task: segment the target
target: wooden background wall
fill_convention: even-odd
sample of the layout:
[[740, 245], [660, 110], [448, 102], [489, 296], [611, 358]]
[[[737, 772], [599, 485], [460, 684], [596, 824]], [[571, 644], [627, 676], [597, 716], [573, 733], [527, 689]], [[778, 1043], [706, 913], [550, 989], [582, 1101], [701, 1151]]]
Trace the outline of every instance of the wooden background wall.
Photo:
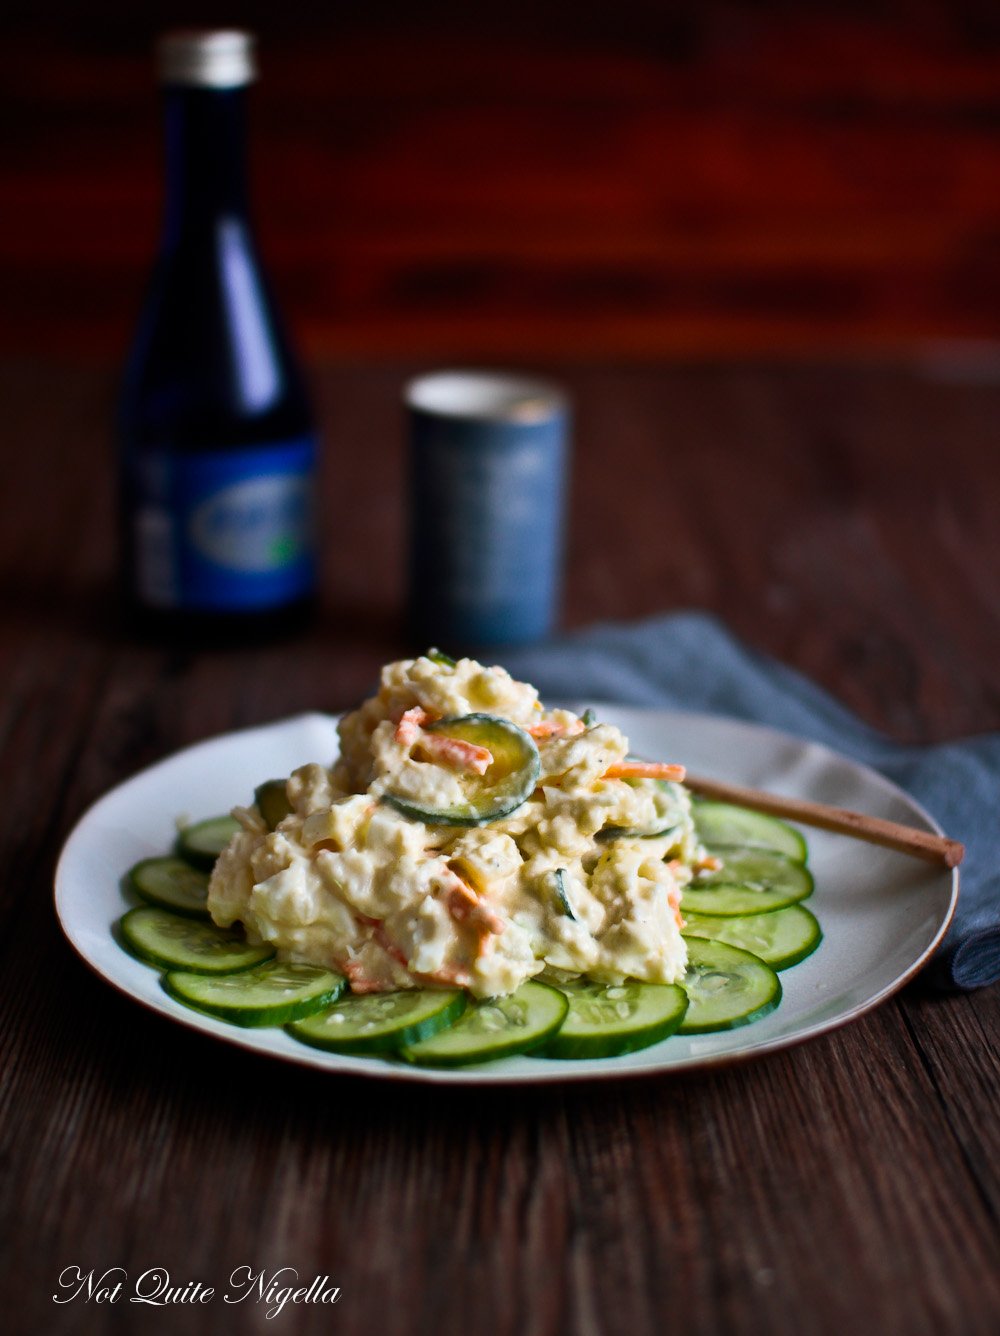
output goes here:
[[290, 321], [312, 357], [652, 358], [696, 355], [907, 354], [1000, 336], [1000, 6], [987, 0], [737, 4], [711, 0], [603, 0], [590, 4], [529, 0], [400, 3], [207, 5], [27, 3], [6, 4], [0, 48], [0, 351], [115, 359], [127, 337], [156, 238], [160, 189], [159, 125], [149, 57], [152, 35], [168, 22], [245, 22], [260, 31], [263, 78], [254, 96], [254, 159], [258, 221], [268, 265]]

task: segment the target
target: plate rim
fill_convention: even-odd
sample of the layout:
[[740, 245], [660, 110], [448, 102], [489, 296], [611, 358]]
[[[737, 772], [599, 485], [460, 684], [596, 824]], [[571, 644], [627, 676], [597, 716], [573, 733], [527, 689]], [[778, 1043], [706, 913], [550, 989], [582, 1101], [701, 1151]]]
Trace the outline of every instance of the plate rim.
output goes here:
[[[91, 971], [127, 998], [162, 1018], [247, 1052], [337, 1076], [451, 1086], [552, 1086], [594, 1081], [677, 1078], [733, 1066], [788, 1050], [846, 1026], [881, 1005], [913, 979], [936, 953], [953, 920], [960, 888], [959, 868], [950, 869], [949, 903], [929, 943], [912, 963], [870, 996], [834, 1017], [820, 1020], [791, 1035], [779, 1035], [745, 1044], [733, 1052], [690, 1057], [670, 1064], [620, 1068], [594, 1059], [593, 1070], [540, 1068], [537, 1075], [474, 1066], [456, 1069], [425, 1068], [378, 1058], [353, 1057], [308, 1049], [293, 1053], [253, 1042], [254, 1031], [246, 1031], [215, 1018], [188, 1010], [183, 1015], [137, 993], [90, 956], [67, 923], [65, 913], [72, 898], [67, 871], [84, 828], [106, 805], [112, 805], [124, 788], [149, 777], [207, 746], [231, 741], [269, 729], [322, 726], [335, 729], [340, 714], [311, 710], [210, 735], [169, 753], [128, 776], [100, 795], [77, 818], [59, 850], [53, 877], [53, 905], [60, 930], [76, 954]], [[694, 724], [725, 725], [765, 739], [812, 751], [819, 760], [845, 762], [886, 793], [901, 799], [937, 835], [945, 832], [922, 803], [881, 772], [818, 741], [768, 725], [728, 715], [674, 708], [639, 706], [607, 701], [600, 703], [613, 710], [658, 721], [677, 715]]]

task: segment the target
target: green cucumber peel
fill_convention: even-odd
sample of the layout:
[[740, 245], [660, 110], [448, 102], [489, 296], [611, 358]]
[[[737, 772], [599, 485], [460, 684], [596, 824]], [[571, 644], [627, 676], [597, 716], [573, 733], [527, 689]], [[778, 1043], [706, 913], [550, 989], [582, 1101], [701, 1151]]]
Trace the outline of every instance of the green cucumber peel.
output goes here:
[[457, 660], [436, 647], [432, 647], [426, 651], [425, 657], [438, 665], [453, 668], [457, 666]]
[[400, 1049], [400, 1057], [413, 1064], [454, 1067], [484, 1062], [531, 1051], [541, 1046], [559, 1030], [569, 1010], [568, 998], [560, 990], [534, 979], [523, 984], [511, 995], [473, 1003], [456, 1023], [428, 1040]]
[[568, 894], [567, 881], [567, 869], [560, 868], [555, 870], [553, 877], [556, 898], [562, 914], [573, 921], [578, 921]]
[[605, 1058], [640, 1050], [665, 1039], [677, 1031], [688, 1009], [688, 997], [679, 985], [644, 984], [631, 979], [617, 985], [582, 981], [560, 985], [569, 1000], [569, 1011], [561, 1028], [540, 1054], [553, 1059]]
[[475, 826], [489, 823], [510, 815], [530, 797], [537, 783], [540, 771], [540, 760], [537, 745], [527, 732], [503, 717], [484, 713], [474, 713], [468, 715], [441, 719], [425, 726], [428, 733], [438, 733], [486, 747], [494, 757], [484, 776], [470, 775], [462, 776], [462, 784], [468, 795], [467, 801], [459, 807], [435, 808], [400, 794], [384, 793], [382, 800], [409, 818], [431, 825]]
[[184, 915], [203, 919], [208, 917], [207, 903], [209, 879], [207, 873], [194, 867], [186, 860], [172, 856], [146, 858], [134, 866], [127, 875], [125, 884], [147, 903]]
[[392, 1053], [402, 1047], [419, 1043], [454, 1024], [465, 1010], [468, 1001], [460, 989], [443, 990], [421, 989], [343, 998], [303, 1020], [291, 1023], [286, 1028], [292, 1036], [302, 1042], [333, 1052], [364, 1054]]
[[262, 818], [270, 831], [274, 831], [283, 819], [289, 815], [293, 809], [287, 795], [287, 781], [283, 779], [270, 779], [255, 788], [255, 803]]
[[177, 849], [179, 856], [198, 869], [210, 872], [217, 858], [240, 828], [239, 823], [229, 814], [206, 819], [184, 827], [178, 834]]
[[272, 946], [248, 944], [241, 929], [221, 929], [208, 921], [178, 914], [152, 905], [146, 905], [126, 912], [117, 925], [122, 944], [129, 952], [144, 963], [159, 969], [181, 970], [208, 975], [234, 973], [270, 960], [275, 954]]

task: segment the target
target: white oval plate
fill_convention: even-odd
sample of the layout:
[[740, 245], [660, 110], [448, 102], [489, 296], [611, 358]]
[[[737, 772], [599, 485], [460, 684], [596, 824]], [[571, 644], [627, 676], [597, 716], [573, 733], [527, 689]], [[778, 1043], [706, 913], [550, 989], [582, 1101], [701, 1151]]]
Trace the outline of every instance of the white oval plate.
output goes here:
[[[520, 1057], [455, 1071], [418, 1068], [382, 1059], [344, 1056], [305, 1047], [280, 1029], [246, 1030], [187, 1009], [162, 991], [159, 973], [135, 960], [115, 943], [111, 926], [132, 903], [119, 882], [138, 860], [169, 851], [179, 818], [193, 820], [218, 814], [247, 801], [255, 784], [310, 761], [330, 762], [337, 749], [336, 718], [310, 714], [208, 740], [168, 758], [110, 791], [83, 816], [64, 847], [56, 872], [55, 907], [65, 934], [84, 960], [109, 982], [143, 1004], [181, 1023], [247, 1049], [329, 1071], [430, 1083], [540, 1083], [680, 1071], [719, 1065], [781, 1049], [839, 1026], [878, 1004], [915, 973], [943, 937], [958, 895], [958, 873], [848, 838], [815, 830], [806, 832], [817, 889], [808, 904], [819, 919], [825, 938], [813, 956], [781, 974], [784, 996], [775, 1012], [748, 1027], [717, 1034], [672, 1037], [643, 1051], [611, 1059], [560, 1061]], [[938, 829], [918, 804], [884, 777], [821, 746], [754, 725], [708, 716], [603, 706], [600, 717], [623, 728], [635, 753], [685, 763], [694, 773], [846, 807], [925, 829]]]

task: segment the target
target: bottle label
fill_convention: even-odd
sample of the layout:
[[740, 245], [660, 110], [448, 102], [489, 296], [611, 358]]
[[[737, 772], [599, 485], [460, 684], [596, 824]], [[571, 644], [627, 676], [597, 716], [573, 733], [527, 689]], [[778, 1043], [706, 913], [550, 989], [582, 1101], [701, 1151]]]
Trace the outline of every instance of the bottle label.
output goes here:
[[137, 495], [133, 518], [135, 529], [136, 590], [140, 600], [150, 606], [167, 609], [234, 611], [276, 607], [309, 594], [315, 585], [314, 496], [315, 440], [308, 437], [246, 449], [183, 455], [157, 451], [138, 460]]

